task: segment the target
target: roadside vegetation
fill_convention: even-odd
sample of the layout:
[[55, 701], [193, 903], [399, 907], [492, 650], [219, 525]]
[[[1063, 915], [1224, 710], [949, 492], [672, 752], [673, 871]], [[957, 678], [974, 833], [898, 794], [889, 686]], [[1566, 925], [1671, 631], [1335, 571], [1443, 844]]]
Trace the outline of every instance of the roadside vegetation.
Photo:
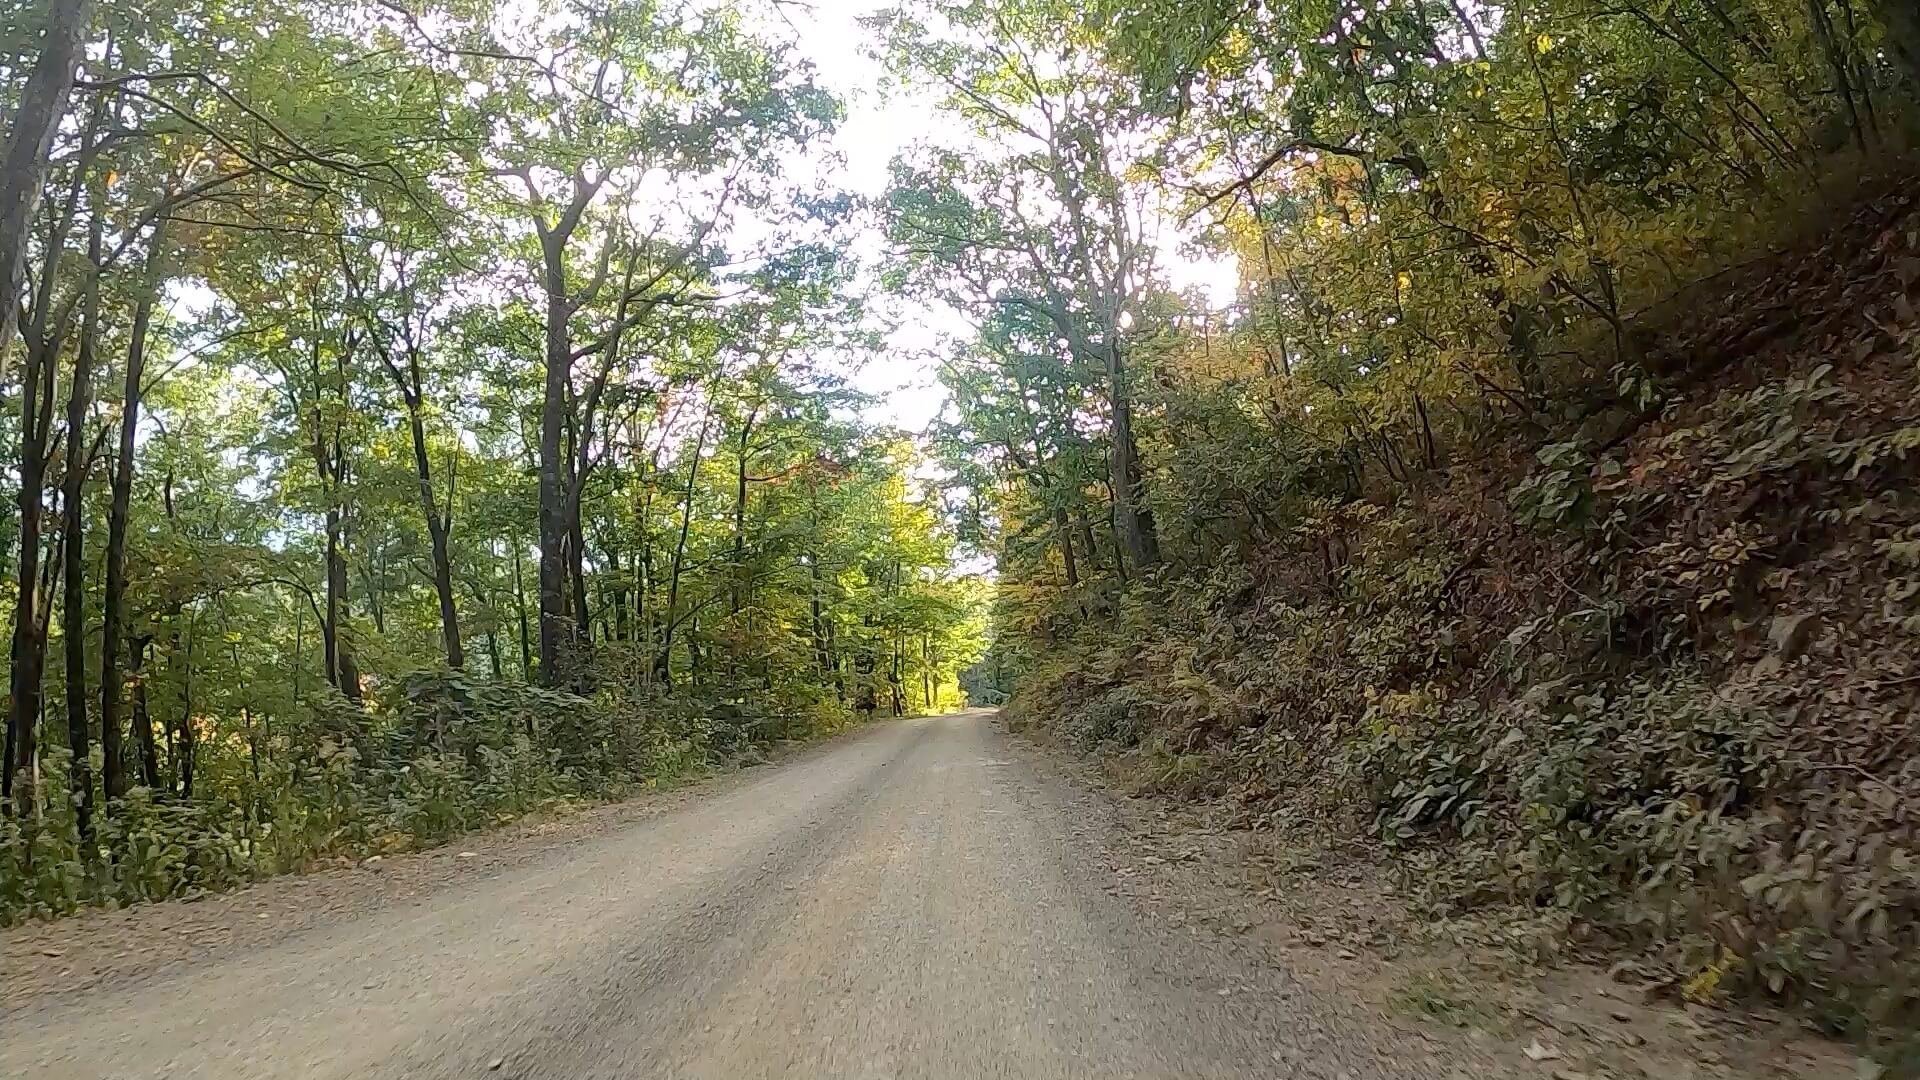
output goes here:
[[[1569, 947], [1620, 960], [1678, 999], [1787, 1001], [1836, 1034], [1888, 1034], [1882, 1057], [1911, 1073], [1920, 1014], [1920, 836], [1916, 836], [1920, 474], [1920, 220], [1910, 155], [1920, 46], [1907, 6], [1850, 2], [1527, 3], [1163, 4], [949, 6], [888, 21], [902, 77], [923, 79], [988, 149], [931, 151], [901, 166], [889, 210], [903, 279], [974, 313], [982, 329], [946, 365], [955, 406], [939, 442], [969, 491], [962, 530], [1000, 556], [993, 648], [965, 680], [980, 701], [1010, 694], [1012, 720], [1104, 755], [1138, 788], [1231, 807], [1241, 822], [1383, 849], [1434, 915], [1485, 912], [1542, 923]], [[1188, 246], [1235, 257], [1239, 290], [1229, 306], [1175, 282], [1168, 222], [1185, 220]]]
[[849, 243], [851, 200], [814, 176], [814, 154], [841, 116], [841, 105], [755, 21], [724, 6], [609, 2], [533, 19], [538, 5], [182, 1], [157, 5], [20, 2], [0, 16], [0, 111], [7, 123], [0, 262], [20, 272], [4, 279], [0, 434], [10, 486], [0, 611], [11, 631], [0, 846], [0, 922], [214, 890], [330, 857], [417, 846], [554, 803], [610, 796], [871, 718], [958, 701], [954, 673], [977, 653], [974, 586], [958, 575], [912, 439], [874, 423], [848, 375], [881, 341]]

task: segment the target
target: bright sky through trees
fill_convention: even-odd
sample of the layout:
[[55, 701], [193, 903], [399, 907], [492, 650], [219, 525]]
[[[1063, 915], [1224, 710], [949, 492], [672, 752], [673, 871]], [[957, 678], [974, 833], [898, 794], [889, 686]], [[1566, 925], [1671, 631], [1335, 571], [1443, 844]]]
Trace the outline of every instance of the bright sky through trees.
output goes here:
[[[771, 32], [787, 35], [818, 70], [820, 79], [842, 99], [847, 116], [831, 139], [831, 152], [844, 159], [844, 168], [832, 173], [834, 182], [864, 196], [878, 197], [886, 191], [891, 161], [918, 141], [962, 146], [974, 141], [952, 117], [939, 109], [939, 97], [923, 86], [901, 87], [875, 55], [875, 36], [858, 20], [890, 6], [886, 0], [820, 0], [816, 3], [772, 5]], [[889, 338], [891, 348], [859, 373], [856, 384], [883, 399], [872, 415], [912, 431], [922, 430], [939, 413], [948, 395], [936, 377], [939, 357], [974, 331], [967, 318], [947, 305], [905, 297], [887, 297], [884, 308], [899, 325]], [[1167, 215], [1158, 261], [1174, 288], [1199, 288], [1216, 309], [1231, 303], [1237, 290], [1237, 264], [1232, 257], [1192, 256], [1182, 250], [1175, 218]], [[861, 237], [862, 258], [878, 257], [885, 240], [872, 234]]]

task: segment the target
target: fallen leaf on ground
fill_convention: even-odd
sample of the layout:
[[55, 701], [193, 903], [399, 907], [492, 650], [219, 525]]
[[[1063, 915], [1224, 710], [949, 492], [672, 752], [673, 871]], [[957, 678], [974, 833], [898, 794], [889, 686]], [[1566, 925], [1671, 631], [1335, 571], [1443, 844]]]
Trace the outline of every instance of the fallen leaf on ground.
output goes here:
[[1555, 1047], [1543, 1044], [1536, 1038], [1522, 1051], [1530, 1060], [1538, 1062], [1543, 1061], [1558, 1060], [1561, 1056], [1560, 1051]]

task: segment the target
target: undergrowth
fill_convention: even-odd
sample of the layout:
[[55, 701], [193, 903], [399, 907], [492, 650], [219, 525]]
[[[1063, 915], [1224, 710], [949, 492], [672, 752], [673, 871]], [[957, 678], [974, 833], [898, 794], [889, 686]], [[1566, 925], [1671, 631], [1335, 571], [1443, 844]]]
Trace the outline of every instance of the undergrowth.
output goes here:
[[482, 682], [442, 670], [419, 673], [406, 681], [392, 703], [353, 704], [334, 691], [313, 697], [293, 722], [242, 741], [200, 747], [195, 792], [184, 799], [137, 788], [98, 819], [91, 843], [82, 843], [68, 792], [65, 749], [49, 746], [42, 760], [43, 811], [32, 818], [0, 817], [0, 925], [69, 914], [89, 906], [115, 906], [216, 892], [341, 856], [357, 858], [433, 846], [472, 831], [670, 783], [730, 760], [754, 760], [773, 742], [820, 737], [851, 724], [851, 714], [836, 701], [802, 696], [750, 705], [669, 696], [638, 701], [610, 691], [586, 697], [519, 684]]
[[1119, 761], [1139, 786], [1178, 797], [1226, 800], [1252, 824], [1366, 834], [1403, 859], [1422, 902], [1436, 914], [1502, 908], [1554, 913], [1583, 947], [1638, 954], [1677, 994], [1702, 1003], [1756, 996], [1797, 1003], [1837, 1034], [1910, 1031], [1920, 1024], [1920, 751], [1920, 324], [1910, 297], [1920, 275], [1920, 214], [1899, 201], [1861, 213], [1814, 251], [1731, 282], [1719, 311], [1754, 306], [1741, 290], [1774, 289], [1797, 307], [1796, 317], [1768, 335], [1708, 321], [1611, 374], [1611, 405], [1510, 435], [1475, 458], [1387, 490], [1282, 507], [1283, 528], [1127, 591], [1095, 619], [1043, 621], [1008, 715]]

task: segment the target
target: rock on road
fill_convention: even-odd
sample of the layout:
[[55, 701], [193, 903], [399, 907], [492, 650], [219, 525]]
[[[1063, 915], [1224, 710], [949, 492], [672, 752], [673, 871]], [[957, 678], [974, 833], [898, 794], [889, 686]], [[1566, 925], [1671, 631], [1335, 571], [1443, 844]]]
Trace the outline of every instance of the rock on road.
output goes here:
[[0, 1018], [0, 1075], [8, 1078], [367, 1077], [675, 1078], [1318, 1077], [1438, 1076], [1434, 1062], [1401, 1061], [1364, 1016], [1311, 1000], [1279, 970], [1150, 918], [1110, 891], [1111, 871], [1081, 850], [1091, 826], [1061, 783], [1032, 768], [981, 713], [880, 724], [722, 791], [484, 878], [448, 886], [415, 905], [387, 908], [297, 931], [270, 946], [79, 993], [50, 995]]

